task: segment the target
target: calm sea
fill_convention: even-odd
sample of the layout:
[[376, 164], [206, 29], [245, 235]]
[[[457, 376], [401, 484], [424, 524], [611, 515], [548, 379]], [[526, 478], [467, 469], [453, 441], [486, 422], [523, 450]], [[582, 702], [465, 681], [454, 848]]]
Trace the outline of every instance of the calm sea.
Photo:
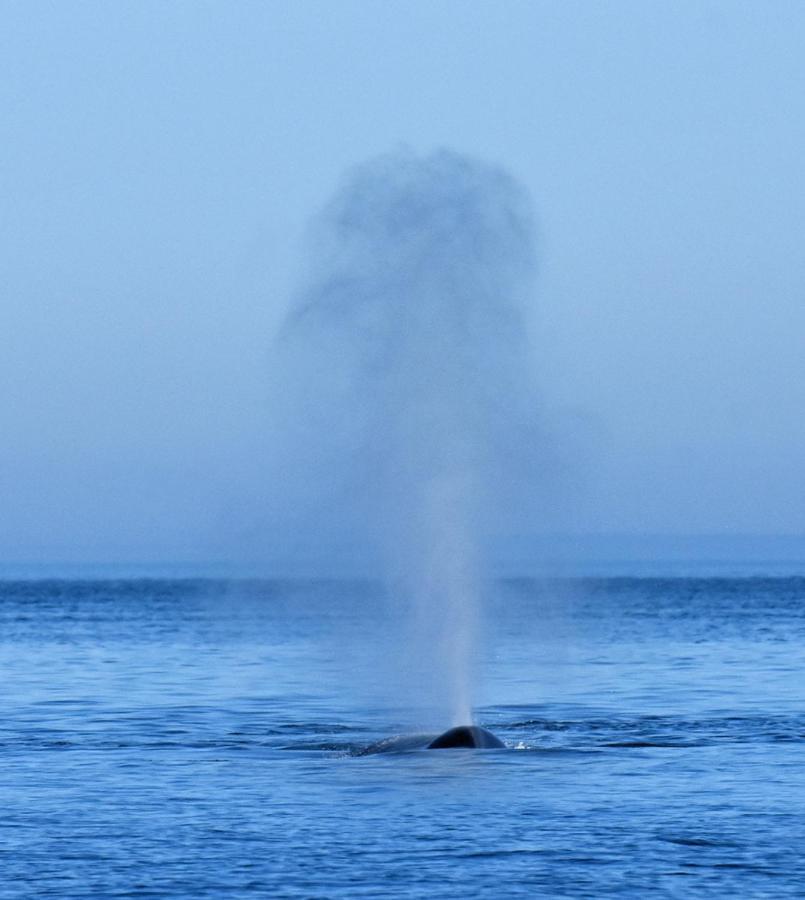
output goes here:
[[0, 897], [214, 897], [805, 897], [805, 577], [656, 577], [636, 576], [557, 580], [507, 579], [495, 584], [487, 610], [475, 717], [507, 742], [504, 751], [429, 751], [361, 756], [358, 751], [408, 724], [383, 702], [384, 677], [370, 648], [384, 647], [396, 625], [373, 582], [344, 580], [26, 579], [0, 581]]

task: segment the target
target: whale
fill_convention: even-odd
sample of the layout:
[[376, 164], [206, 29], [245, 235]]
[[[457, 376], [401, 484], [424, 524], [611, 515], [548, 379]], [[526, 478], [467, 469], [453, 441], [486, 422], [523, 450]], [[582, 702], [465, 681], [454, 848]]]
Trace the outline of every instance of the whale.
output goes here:
[[476, 749], [500, 749], [506, 747], [496, 736], [486, 729], [475, 725], [457, 726], [449, 729], [434, 739], [427, 745], [427, 749], [471, 748]]
[[501, 749], [506, 747], [496, 736], [486, 729], [476, 725], [455, 726], [438, 735], [428, 734], [417, 734], [397, 735], [383, 739], [357, 751], [356, 754], [361, 756], [382, 753], [399, 753], [417, 750], [428, 750], [462, 748], [473, 749]]

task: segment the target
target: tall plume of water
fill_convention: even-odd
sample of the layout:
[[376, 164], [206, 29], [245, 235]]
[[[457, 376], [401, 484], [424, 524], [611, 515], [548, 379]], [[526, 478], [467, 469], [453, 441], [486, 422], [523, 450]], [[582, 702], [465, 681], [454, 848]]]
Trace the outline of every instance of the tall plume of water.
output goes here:
[[292, 504], [306, 508], [319, 541], [352, 535], [367, 548], [379, 545], [390, 597], [404, 609], [409, 632], [398, 636], [398, 663], [394, 677], [403, 701], [437, 724], [470, 722], [472, 676], [488, 524], [499, 516], [515, 460], [531, 432], [528, 347], [525, 318], [534, 267], [530, 204], [523, 190], [504, 171], [445, 150], [423, 157], [401, 150], [354, 169], [314, 225], [305, 282], [292, 304], [276, 349], [284, 367], [279, 386], [286, 412], [282, 430], [292, 435], [282, 477], [302, 487]]

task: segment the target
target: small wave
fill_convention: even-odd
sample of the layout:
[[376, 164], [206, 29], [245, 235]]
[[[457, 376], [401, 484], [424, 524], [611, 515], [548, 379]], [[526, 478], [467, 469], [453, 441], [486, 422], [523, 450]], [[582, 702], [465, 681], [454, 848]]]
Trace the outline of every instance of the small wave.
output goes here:
[[612, 748], [634, 749], [647, 748], [683, 748], [699, 746], [703, 746], [707, 743], [703, 741], [672, 741], [628, 740], [626, 741], [617, 741], [605, 742], [601, 746]]
[[734, 847], [738, 846], [734, 841], [730, 841], [719, 839], [662, 834], [658, 834], [657, 838], [662, 841], [682, 846], [719, 848], [724, 847]]

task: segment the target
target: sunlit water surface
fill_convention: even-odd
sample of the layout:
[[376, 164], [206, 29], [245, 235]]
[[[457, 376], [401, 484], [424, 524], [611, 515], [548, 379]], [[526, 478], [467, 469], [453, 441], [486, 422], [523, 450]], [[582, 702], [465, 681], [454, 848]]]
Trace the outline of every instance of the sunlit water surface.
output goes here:
[[415, 713], [403, 714], [382, 660], [399, 624], [374, 585], [357, 581], [31, 580], [0, 582], [0, 666], [3, 714], [0, 729], [0, 897], [465, 897], [469, 896], [626, 897], [805, 897], [805, 578], [632, 578], [543, 582], [529, 579], [501, 581], [489, 599], [475, 717], [507, 742], [504, 751], [428, 751], [362, 756], [356, 753], [379, 738], [409, 727]]

